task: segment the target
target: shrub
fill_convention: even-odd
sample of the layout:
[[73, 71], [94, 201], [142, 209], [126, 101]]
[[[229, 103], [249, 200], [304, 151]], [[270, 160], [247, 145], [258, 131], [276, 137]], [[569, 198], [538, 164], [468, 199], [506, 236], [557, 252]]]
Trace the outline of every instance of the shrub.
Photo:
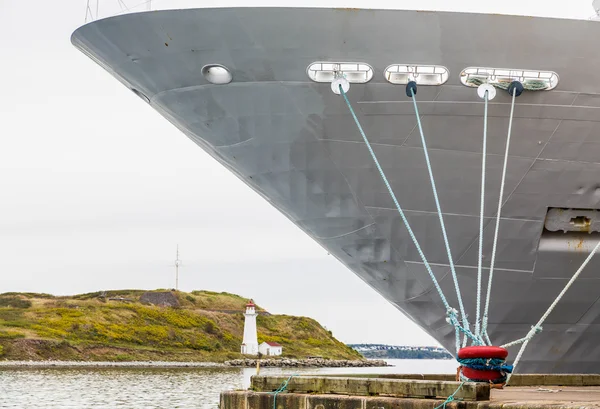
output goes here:
[[49, 299], [56, 298], [53, 295], [45, 293], [35, 293], [27, 292], [23, 293], [13, 292], [8, 292], [0, 294], [0, 297], [7, 296], [20, 296], [28, 298], [38, 298]]
[[[10, 322], [22, 322], [23, 320], [24, 312], [22, 309], [18, 309], [0, 308], [0, 320], [2, 320]], [[3, 321], [2, 325], [8, 325], [8, 323]]]
[[188, 346], [195, 350], [201, 350], [205, 351], [210, 352], [214, 351], [214, 343], [212, 346], [211, 344], [208, 340], [201, 338], [197, 338], [190, 343], [189, 341], [186, 341], [187, 345]]
[[66, 307], [60, 307], [58, 308], [53, 308], [47, 309], [44, 313], [49, 315], [54, 314], [59, 317], [65, 319], [69, 318], [73, 318], [84, 317], [85, 313], [77, 309]]
[[68, 336], [68, 334], [66, 331], [58, 329], [50, 328], [45, 325], [39, 325], [31, 325], [31, 329], [33, 329], [38, 335], [38, 336], [50, 338], [64, 338]]
[[30, 300], [21, 299], [21, 298], [17, 296], [13, 296], [9, 295], [10, 296], [0, 296], [0, 307], [24, 308], [28, 308], [32, 306], [32, 304]]
[[218, 329], [215, 324], [212, 320], [208, 320], [205, 325], [204, 328], [205, 332], [209, 334], [216, 334], [218, 331]]
[[10, 339], [21, 338], [25, 337], [25, 335], [21, 333], [10, 331], [1, 331], [0, 329], [0, 339]]
[[235, 341], [235, 337], [230, 333], [228, 332], [224, 332], [222, 335], [222, 340], [225, 342], [230, 343], [234, 341]]
[[320, 347], [324, 346], [326, 343], [325, 341], [312, 338], [308, 338], [305, 342], [309, 345], [311, 346]]
[[297, 324], [297, 328], [303, 330], [308, 331], [312, 330], [312, 327], [310, 323], [306, 320], [301, 319]]

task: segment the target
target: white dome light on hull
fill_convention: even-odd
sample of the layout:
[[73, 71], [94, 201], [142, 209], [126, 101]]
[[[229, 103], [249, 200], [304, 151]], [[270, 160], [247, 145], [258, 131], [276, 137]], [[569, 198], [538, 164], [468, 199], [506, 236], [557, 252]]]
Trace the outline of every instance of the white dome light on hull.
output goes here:
[[384, 74], [386, 80], [391, 83], [397, 85], [405, 85], [412, 81], [416, 82], [417, 85], [442, 85], [449, 79], [449, 72], [446, 67], [437, 65], [425, 65], [403, 64], [392, 64], [385, 69]]
[[310, 79], [316, 82], [325, 83], [330, 83], [340, 77], [344, 77], [349, 83], [366, 83], [372, 79], [373, 75], [373, 69], [370, 65], [365, 63], [343, 62], [314, 62], [308, 66], [307, 73]]
[[218, 64], [209, 64], [202, 67], [201, 72], [208, 82], [219, 85], [227, 84], [232, 81], [232, 75], [230, 71], [225, 66]]
[[502, 89], [507, 89], [511, 82], [516, 81], [521, 82], [526, 90], [552, 90], [558, 85], [559, 79], [558, 74], [552, 71], [543, 71], [519, 69], [489, 68], [491, 67], [469, 67], [462, 70], [460, 77], [461, 83], [466, 86], [478, 88], [481, 84], [489, 84]]

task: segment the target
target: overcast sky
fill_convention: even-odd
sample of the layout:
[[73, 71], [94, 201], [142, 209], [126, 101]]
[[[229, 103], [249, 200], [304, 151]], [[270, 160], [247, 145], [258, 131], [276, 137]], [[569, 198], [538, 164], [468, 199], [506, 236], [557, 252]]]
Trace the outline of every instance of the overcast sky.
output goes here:
[[[0, 0], [0, 291], [34, 291], [63, 295], [108, 289], [173, 287], [175, 247], [179, 243], [184, 264], [180, 276], [181, 290], [203, 289], [231, 292], [253, 298], [270, 312], [311, 316], [333, 331], [342, 341], [422, 345], [437, 345], [434, 341], [238, 179], [232, 175], [141, 100], [70, 44], [70, 34], [85, 21], [86, 0], [35, 1]], [[371, 0], [339, 1], [311, 0], [295, 4], [314, 7], [420, 8], [588, 19], [593, 13], [590, 0], [554, 1], [503, 0], [499, 1], [383, 1]], [[200, 7], [251, 5], [279, 6], [290, 5], [291, 1], [191, 1], [153, 0], [153, 8]], [[107, 16], [120, 10], [118, 0], [100, 0], [100, 16]], [[141, 0], [123, 0], [128, 6], [144, 12]]]

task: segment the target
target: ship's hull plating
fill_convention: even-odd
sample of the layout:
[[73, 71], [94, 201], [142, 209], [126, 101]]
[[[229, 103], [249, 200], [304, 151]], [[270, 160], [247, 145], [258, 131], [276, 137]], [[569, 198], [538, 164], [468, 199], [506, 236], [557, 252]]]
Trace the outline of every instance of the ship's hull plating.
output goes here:
[[[473, 321], [475, 312], [483, 106], [474, 89], [461, 85], [458, 76], [463, 67], [474, 66], [552, 70], [561, 76], [555, 91], [522, 94], [517, 101], [500, 230], [489, 330], [495, 345], [524, 336], [557, 295], [587, 253], [588, 236], [578, 236], [580, 246], [539, 246], [548, 207], [596, 209], [600, 198], [600, 56], [597, 52], [600, 24], [592, 22], [491, 15], [401, 11], [305, 9], [193, 9], [132, 14], [101, 20], [82, 27], [73, 34], [72, 43], [138, 94], [212, 156], [237, 175], [378, 292], [450, 350], [454, 351], [454, 330], [445, 322], [445, 311], [342, 99], [332, 93], [328, 84], [311, 83], [304, 70], [313, 61], [353, 61], [370, 63], [376, 73], [371, 83], [351, 86], [349, 96], [416, 234], [452, 306], [457, 305], [411, 101], [406, 97], [403, 87], [388, 84], [381, 73], [392, 63], [440, 64], [450, 69], [450, 79], [443, 87], [420, 87], [417, 94], [425, 133], [465, 304]], [[594, 259], [545, 323], [543, 333], [532, 341], [520, 368], [526, 372], [595, 372], [600, 364], [600, 277], [597, 273], [600, 261]], [[484, 267], [489, 265], [510, 101], [507, 94], [500, 92], [489, 107], [489, 134], [485, 204]], [[232, 83], [212, 86], [201, 74], [201, 66], [213, 63], [224, 64], [234, 73]]]

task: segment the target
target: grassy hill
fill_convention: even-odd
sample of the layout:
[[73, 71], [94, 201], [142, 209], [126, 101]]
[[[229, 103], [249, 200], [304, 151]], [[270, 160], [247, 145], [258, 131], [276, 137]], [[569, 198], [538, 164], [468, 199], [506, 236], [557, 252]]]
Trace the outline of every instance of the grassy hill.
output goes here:
[[[66, 296], [28, 293], [0, 293], [0, 359], [15, 360], [91, 360], [127, 361], [136, 360], [190, 361], [210, 361], [217, 362], [241, 357], [239, 351], [242, 340], [246, 299], [234, 294], [204, 291], [174, 292], [180, 307], [164, 307], [141, 303], [139, 299], [145, 290], [122, 290]], [[309, 318], [269, 314], [259, 307], [257, 321], [259, 342], [274, 341], [283, 345], [283, 357], [298, 358], [313, 356], [335, 359], [362, 359], [360, 354], [337, 340], [315, 320]]]

